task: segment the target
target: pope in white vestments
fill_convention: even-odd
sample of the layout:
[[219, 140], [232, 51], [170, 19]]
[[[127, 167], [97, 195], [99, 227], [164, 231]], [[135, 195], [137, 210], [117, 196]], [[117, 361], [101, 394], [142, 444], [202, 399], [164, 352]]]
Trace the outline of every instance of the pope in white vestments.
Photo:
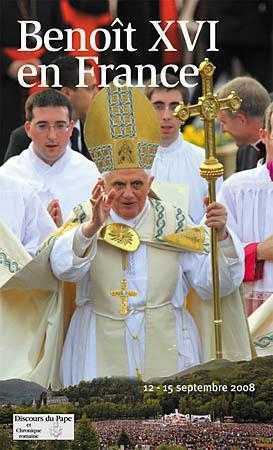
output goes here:
[[[211, 304], [209, 316], [206, 305], [198, 307], [200, 316], [196, 322], [185, 306], [185, 299], [191, 286], [195, 289], [204, 304], [209, 303], [212, 295], [211, 267], [206, 231], [202, 228], [188, 233], [187, 243], [200, 242], [200, 254], [186, 251], [188, 245], [175, 240], [181, 231], [182, 242], [189, 227], [189, 220], [180, 208], [165, 205], [161, 200], [148, 199], [147, 195], [152, 178], [148, 176], [142, 168], [148, 169], [154, 156], [158, 137], [157, 122], [150, 104], [138, 90], [111, 86], [99, 93], [93, 103], [87, 119], [86, 134], [91, 153], [101, 171], [108, 172], [93, 190], [92, 211], [89, 204], [81, 205], [79, 212], [81, 225], [61, 235], [55, 242], [50, 257], [53, 273], [61, 280], [75, 282], [77, 287], [76, 309], [72, 318], [64, 346], [61, 362], [61, 378], [64, 385], [76, 384], [81, 381], [103, 376], [141, 376], [145, 379], [155, 376], [167, 376], [211, 358], [211, 336], [209, 331], [208, 343], [201, 342], [200, 329], [205, 318], [211, 320]], [[236, 237], [228, 234], [220, 244], [220, 274], [221, 296], [229, 296], [241, 283], [244, 269], [242, 248]], [[242, 320], [238, 337], [226, 323], [225, 339], [225, 355], [235, 359], [251, 358], [251, 350], [242, 305], [238, 299], [231, 304], [230, 299], [225, 299], [223, 309], [232, 307], [228, 314], [230, 321]], [[126, 253], [121, 244], [131, 238], [132, 229], [137, 233], [141, 245], [133, 251]], [[222, 205], [215, 204], [217, 220], [222, 219]], [[102, 124], [100, 132], [94, 133], [94, 128], [99, 119]], [[116, 224], [124, 224], [124, 228], [116, 230]], [[108, 232], [102, 232], [102, 225], [107, 225]], [[107, 110], [107, 116], [100, 117], [101, 112]]]
[[[185, 299], [191, 286], [207, 303], [212, 296], [210, 258], [206, 253], [182, 252], [155, 249], [147, 244], [142, 243], [136, 252], [129, 253], [128, 266], [122, 273], [119, 252], [108, 249], [96, 238], [90, 240], [83, 235], [80, 227], [66, 233], [56, 241], [51, 254], [52, 270], [58, 279], [75, 282], [77, 287], [76, 308], [65, 342], [61, 364], [61, 379], [65, 385], [77, 384], [82, 380], [89, 380], [98, 376], [113, 375], [135, 376], [138, 372], [144, 375], [146, 380], [149, 376], [163, 376], [180, 371], [203, 361], [204, 357], [197, 325], [185, 306]], [[243, 254], [240, 244], [234, 236], [221, 243], [220, 263], [221, 295], [225, 296], [231, 293], [240, 285], [243, 274]], [[164, 205], [159, 202], [155, 204], [147, 199], [144, 209], [133, 219], [127, 221], [111, 209], [108, 223], [120, 223], [131, 226], [141, 236], [145, 229], [146, 240], [155, 225], [151, 217], [157, 214], [156, 208], [164, 209]], [[96, 297], [102, 288], [97, 287], [98, 282], [110, 290], [118, 287], [119, 281], [123, 276], [127, 279], [129, 290], [137, 292], [137, 296], [129, 298], [128, 315], [123, 319], [119, 313], [119, 299], [105, 299], [105, 305], [99, 305], [104, 300]], [[149, 368], [150, 358], [147, 362], [147, 340], [153, 341], [157, 362], [154, 367]], [[122, 330], [122, 337], [110, 332], [112, 324], [116, 320]], [[124, 361], [116, 365], [116, 350], [124, 352]], [[108, 357], [108, 362], [103, 373], [101, 358]], [[165, 330], [171, 323], [173, 334]], [[165, 216], [172, 213], [165, 206]], [[115, 273], [117, 278], [109, 276], [109, 272]], [[113, 285], [109, 284], [106, 278], [111, 278]], [[108, 354], [104, 348], [98, 349], [104, 344], [108, 350]], [[156, 333], [156, 338], [151, 338], [152, 333]], [[108, 321], [110, 329], [107, 333]], [[110, 304], [107, 310], [107, 300]], [[104, 326], [104, 330], [97, 329]], [[102, 252], [106, 253], [103, 259]]]

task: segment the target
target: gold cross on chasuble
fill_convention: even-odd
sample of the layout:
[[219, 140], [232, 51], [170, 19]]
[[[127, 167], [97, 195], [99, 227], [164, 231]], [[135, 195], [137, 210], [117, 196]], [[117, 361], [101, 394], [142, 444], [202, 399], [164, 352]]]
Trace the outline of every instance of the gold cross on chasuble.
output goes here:
[[137, 296], [137, 291], [129, 290], [128, 289], [128, 283], [126, 279], [122, 279], [120, 283], [120, 289], [110, 291], [111, 296], [116, 297], [118, 297], [121, 301], [120, 310], [120, 314], [123, 315], [127, 315], [128, 313], [128, 298]]

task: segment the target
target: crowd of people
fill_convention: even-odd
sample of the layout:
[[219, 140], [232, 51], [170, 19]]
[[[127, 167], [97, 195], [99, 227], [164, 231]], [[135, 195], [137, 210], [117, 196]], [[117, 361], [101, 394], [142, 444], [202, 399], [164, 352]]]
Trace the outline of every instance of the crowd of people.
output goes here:
[[[273, 445], [273, 426], [270, 424], [234, 424], [211, 423], [193, 424], [189, 423], [181, 426], [167, 425], [159, 421], [125, 421], [115, 420], [117, 421], [96, 422], [95, 427], [99, 435], [101, 448], [106, 450], [110, 446], [117, 443], [121, 430], [125, 431], [130, 440], [130, 448], [141, 448], [141, 444], [150, 446], [150, 450], [155, 450], [159, 445], [164, 443], [183, 446], [188, 449], [224, 450], [228, 450], [232, 448], [237, 448], [241, 450], [251, 450], [259, 448], [259, 444], [269, 444]], [[262, 447], [265, 448], [273, 448], [271, 447]]]

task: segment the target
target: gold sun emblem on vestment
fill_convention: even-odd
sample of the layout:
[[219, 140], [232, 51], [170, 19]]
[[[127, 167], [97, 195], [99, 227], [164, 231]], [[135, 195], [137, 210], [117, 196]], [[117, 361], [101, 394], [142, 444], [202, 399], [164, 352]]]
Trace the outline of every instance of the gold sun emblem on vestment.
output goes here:
[[130, 227], [124, 224], [118, 223], [113, 223], [103, 227], [100, 233], [100, 237], [106, 242], [123, 250], [128, 251], [136, 251], [140, 244], [140, 240], [137, 232]]
[[109, 233], [110, 238], [115, 242], [116, 242], [125, 246], [130, 245], [133, 243], [133, 238], [134, 238], [133, 234], [130, 229], [126, 228], [120, 226], [120, 224], [115, 224], [114, 228]]

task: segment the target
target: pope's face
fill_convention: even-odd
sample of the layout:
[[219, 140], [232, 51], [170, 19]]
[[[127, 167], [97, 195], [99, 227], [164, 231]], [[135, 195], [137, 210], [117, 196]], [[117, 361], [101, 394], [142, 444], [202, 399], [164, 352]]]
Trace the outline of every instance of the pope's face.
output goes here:
[[114, 171], [106, 175], [105, 178], [106, 191], [108, 192], [113, 188], [117, 193], [112, 205], [113, 210], [121, 217], [129, 220], [134, 218], [143, 210], [150, 188], [153, 178], [148, 175], [143, 169], [123, 169]]

